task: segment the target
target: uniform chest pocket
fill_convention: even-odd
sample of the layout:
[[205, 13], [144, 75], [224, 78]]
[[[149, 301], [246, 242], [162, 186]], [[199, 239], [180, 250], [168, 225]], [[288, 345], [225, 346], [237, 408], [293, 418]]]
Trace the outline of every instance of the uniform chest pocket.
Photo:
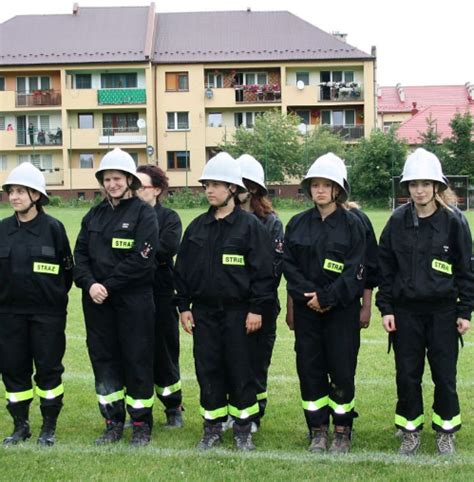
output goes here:
[[328, 242], [326, 245], [326, 249], [325, 256], [323, 260], [323, 269], [332, 273], [339, 274], [343, 272], [344, 268], [345, 259], [348, 246], [344, 244], [335, 242]]
[[246, 262], [245, 255], [245, 249], [244, 244], [242, 239], [236, 238], [231, 238], [226, 241], [222, 247], [222, 257], [221, 261], [223, 266], [234, 266], [241, 267], [245, 266]]
[[122, 221], [115, 226], [113, 232], [111, 246], [113, 249], [126, 250], [132, 249], [135, 243], [134, 236], [135, 223], [131, 222], [124, 222]]
[[30, 252], [32, 260], [32, 270], [34, 273], [50, 275], [58, 275], [60, 270], [60, 265], [56, 259], [56, 249], [52, 246], [35, 246], [30, 248]]
[[1, 262], [10, 257], [10, 247], [0, 247], [0, 262]]
[[434, 246], [431, 252], [430, 262], [431, 262], [430, 266], [432, 271], [436, 274], [441, 274], [449, 277], [453, 275], [453, 267], [452, 260], [450, 254], [450, 248], [447, 244], [442, 246]]

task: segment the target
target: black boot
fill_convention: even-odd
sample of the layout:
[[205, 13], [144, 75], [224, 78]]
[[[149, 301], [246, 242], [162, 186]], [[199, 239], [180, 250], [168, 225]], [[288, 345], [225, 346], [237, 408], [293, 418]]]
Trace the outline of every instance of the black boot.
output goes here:
[[239, 425], [236, 423], [233, 424], [233, 430], [235, 446], [238, 450], [245, 451], [251, 451], [255, 449], [255, 445], [253, 443], [252, 438], [251, 427], [251, 423], [244, 425]]
[[95, 444], [98, 445], [106, 445], [118, 442], [122, 438], [124, 426], [123, 422], [116, 421], [112, 420], [106, 420], [106, 425], [105, 429], [103, 433], [100, 437], [96, 439]]
[[223, 428], [221, 423], [212, 424], [206, 421], [204, 423], [204, 430], [203, 435], [200, 441], [197, 445], [197, 449], [202, 450], [208, 450], [213, 448], [220, 444], [222, 440], [222, 434]]
[[166, 409], [165, 412], [167, 421], [163, 428], [167, 429], [182, 428], [184, 424], [183, 419], [182, 413], [184, 410], [182, 406], [171, 409]]
[[144, 422], [132, 422], [132, 437], [130, 441], [130, 445], [135, 446], [144, 446], [149, 444], [151, 440], [151, 427], [148, 423]]
[[15, 445], [28, 439], [31, 437], [31, 433], [28, 419], [20, 416], [13, 416], [14, 426], [14, 430], [12, 434], [3, 440], [3, 445]]
[[40, 434], [37, 440], [37, 444], [43, 446], [53, 446], [55, 442], [55, 433], [57, 421], [57, 417], [49, 417], [47, 416], [43, 418], [43, 422]]

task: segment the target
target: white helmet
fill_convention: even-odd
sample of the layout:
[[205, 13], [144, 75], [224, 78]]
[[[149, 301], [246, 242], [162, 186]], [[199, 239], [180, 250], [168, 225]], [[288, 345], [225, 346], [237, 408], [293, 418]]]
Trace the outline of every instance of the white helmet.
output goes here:
[[407, 157], [400, 182], [400, 184], [415, 180], [431, 180], [439, 183], [439, 190], [442, 191], [448, 187], [448, 180], [443, 174], [441, 164], [436, 155], [422, 148], [417, 148], [414, 152]]
[[266, 195], [268, 191], [265, 185], [265, 177], [263, 168], [261, 164], [252, 156], [248, 154], [242, 154], [237, 160], [240, 165], [242, 173], [242, 178], [253, 182], [260, 186], [264, 190]]
[[2, 187], [4, 191], [8, 190], [9, 186], [14, 185], [22, 186], [33, 189], [41, 194], [39, 202], [41, 205], [45, 205], [49, 203], [49, 198], [46, 192], [46, 182], [43, 174], [39, 169], [29, 162], [23, 162], [11, 171], [4, 183]]
[[347, 171], [342, 160], [337, 156], [331, 152], [321, 156], [313, 162], [301, 184], [301, 186], [307, 195], [311, 198], [310, 185], [312, 178], [321, 178], [328, 179], [336, 183], [341, 189], [338, 201], [343, 202], [347, 200], [350, 190], [349, 184], [345, 178]]
[[201, 176], [198, 181], [202, 183], [206, 181], [218, 181], [237, 185], [241, 189], [246, 190], [245, 184], [243, 184], [240, 165], [231, 155], [225, 152], [220, 152], [210, 159], [205, 165]]
[[100, 184], [102, 184], [103, 172], [107, 170], [116, 170], [121, 171], [132, 176], [132, 183], [130, 187], [132, 190], [136, 190], [141, 186], [141, 182], [136, 173], [136, 167], [135, 162], [129, 154], [119, 148], [115, 148], [105, 154], [100, 163], [99, 169], [96, 171], [95, 175]]

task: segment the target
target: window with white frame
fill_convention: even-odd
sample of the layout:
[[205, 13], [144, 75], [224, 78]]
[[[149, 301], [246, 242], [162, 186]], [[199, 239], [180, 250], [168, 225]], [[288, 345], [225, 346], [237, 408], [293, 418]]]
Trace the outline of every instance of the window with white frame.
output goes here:
[[310, 114], [310, 110], [297, 110], [296, 109], [295, 114], [300, 118], [301, 122], [307, 125], [311, 124], [310, 123], [310, 119], [311, 115]]
[[93, 154], [85, 153], [81, 153], [79, 156], [79, 165], [80, 169], [92, 169], [93, 167], [93, 161], [94, 157]]
[[320, 81], [322, 82], [349, 83], [354, 82], [354, 71], [346, 71], [339, 70], [335, 71], [320, 71]]
[[355, 110], [321, 110], [321, 124], [325, 125], [342, 126], [351, 126], [355, 125]]
[[253, 85], [257, 84], [259, 85], [263, 85], [268, 83], [268, 74], [265, 72], [245, 72], [241, 75], [243, 75], [243, 85]]
[[53, 170], [53, 159], [51, 154], [33, 154], [29, 155], [18, 155], [18, 164], [25, 162], [29, 162], [38, 168], [42, 170]]
[[0, 171], [6, 171], [7, 169], [8, 163], [8, 159], [7, 155], [3, 154], [0, 154]]
[[222, 113], [218, 113], [216, 112], [214, 113], [209, 113], [208, 116], [208, 127], [222, 127], [223, 123], [223, 117]]
[[31, 77], [17, 77], [17, 92], [24, 93], [30, 93], [37, 90], [51, 90], [51, 78], [48, 76], [33, 76]]
[[4, 116], [0, 116], [0, 131], [1, 131], [5, 130], [6, 126], [5, 125], [5, 118]]
[[167, 112], [167, 130], [189, 130], [189, 112]]
[[223, 86], [223, 75], [219, 73], [207, 73], [206, 80], [206, 88], [222, 88]]
[[255, 124], [256, 117], [264, 113], [260, 112], [237, 112], [235, 113], [234, 114], [234, 123], [235, 127], [239, 127], [242, 126], [248, 128], [253, 128]]

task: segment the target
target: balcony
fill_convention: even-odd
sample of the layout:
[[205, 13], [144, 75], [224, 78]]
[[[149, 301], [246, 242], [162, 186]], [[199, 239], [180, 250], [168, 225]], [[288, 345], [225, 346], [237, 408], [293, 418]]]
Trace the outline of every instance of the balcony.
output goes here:
[[208, 126], [205, 133], [205, 142], [206, 146], [216, 146], [220, 144], [224, 144], [227, 142], [231, 142], [236, 129], [235, 127], [230, 127], [222, 126], [218, 127]]
[[59, 168], [54, 168], [48, 169], [40, 168], [45, 178], [46, 186], [60, 186], [64, 185], [64, 173], [63, 169]]
[[15, 91], [0, 91], [0, 112], [5, 112], [14, 111], [16, 107], [16, 95]]
[[325, 125], [325, 123], [322, 127], [328, 130], [334, 134], [339, 134], [343, 141], [350, 141], [359, 139], [364, 137], [364, 125]]
[[36, 90], [30, 93], [26, 92], [16, 92], [16, 107], [33, 107], [56, 106], [61, 106], [61, 93], [62, 92], [50, 89], [45, 90]]
[[103, 128], [100, 134], [99, 139], [99, 144], [103, 145], [104, 144], [108, 145], [115, 144], [146, 144], [147, 141], [146, 128], [141, 129], [137, 127], [129, 127], [117, 128], [110, 127], [106, 128]]
[[281, 103], [281, 88], [278, 84], [270, 85], [269, 84], [261, 85], [256, 84], [254, 85], [234, 85], [236, 103], [240, 104], [245, 103]]
[[348, 83], [343, 83], [327, 82], [320, 85], [320, 101], [323, 102], [327, 101], [332, 102], [355, 102], [364, 101], [363, 92], [360, 85], [356, 82]]
[[37, 147], [48, 146], [61, 146], [63, 141], [63, 134], [61, 129], [51, 130], [36, 129], [16, 130], [16, 147], [33, 146]]
[[146, 89], [130, 88], [125, 88], [123, 89], [117, 88], [115, 89], [101, 89], [97, 91], [97, 99], [99, 105], [123, 105], [146, 104]]

